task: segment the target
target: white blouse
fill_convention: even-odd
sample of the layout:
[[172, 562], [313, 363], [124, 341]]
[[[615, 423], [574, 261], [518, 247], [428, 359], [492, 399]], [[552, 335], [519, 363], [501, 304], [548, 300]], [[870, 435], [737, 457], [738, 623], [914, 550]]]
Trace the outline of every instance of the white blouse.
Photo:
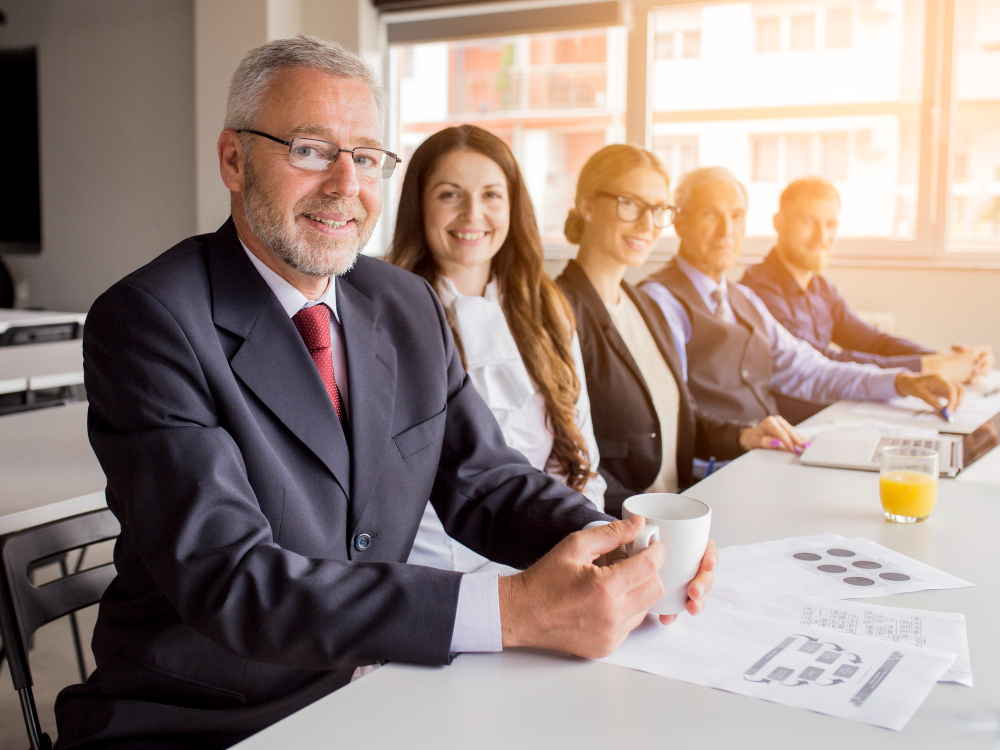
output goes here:
[[[453, 311], [462, 341], [469, 378], [496, 418], [507, 445], [522, 453], [532, 466], [544, 472], [555, 440], [547, 424], [544, 397], [531, 378], [521, 358], [501, 307], [496, 279], [489, 281], [483, 297], [460, 294], [450, 278], [441, 277], [436, 289], [444, 306]], [[427, 504], [409, 559], [409, 563], [464, 572], [475, 571], [489, 561], [448, 536], [430, 503]], [[599, 456], [591, 418], [589, 400], [578, 336], [574, 333], [572, 347], [575, 368], [580, 381], [580, 392], [576, 406], [576, 423], [586, 443], [592, 471], [597, 472]], [[603, 510], [606, 483], [599, 474], [587, 481], [582, 492], [599, 510]], [[564, 481], [566, 476], [551, 469], [550, 474]]]

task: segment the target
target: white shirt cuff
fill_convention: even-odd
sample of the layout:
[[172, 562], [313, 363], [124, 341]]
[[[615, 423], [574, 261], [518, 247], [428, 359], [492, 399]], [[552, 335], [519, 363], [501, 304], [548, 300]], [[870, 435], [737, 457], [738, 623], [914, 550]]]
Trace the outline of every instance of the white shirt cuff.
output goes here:
[[[486, 652], [502, 652], [502, 636], [499, 600], [498, 571], [487, 571], [478, 573], [466, 573], [461, 580], [458, 596], [455, 621], [450, 648], [451, 653]], [[610, 523], [604, 519], [587, 523], [585, 529]]]
[[494, 571], [464, 574], [461, 580], [458, 597], [455, 621], [450, 649], [451, 653], [480, 652], [498, 652], [502, 650], [502, 637], [499, 602], [498, 572]]

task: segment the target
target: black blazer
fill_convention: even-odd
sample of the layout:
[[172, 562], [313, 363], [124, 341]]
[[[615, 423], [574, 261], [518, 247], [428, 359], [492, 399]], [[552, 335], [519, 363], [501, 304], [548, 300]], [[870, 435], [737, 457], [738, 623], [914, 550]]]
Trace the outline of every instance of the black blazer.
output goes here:
[[355, 666], [387, 661], [447, 664], [461, 574], [404, 564], [429, 498], [450, 535], [492, 560], [526, 568], [573, 530], [608, 517], [507, 447], [496, 421], [465, 375], [437, 296], [423, 280], [379, 260], [360, 256], [354, 269], [335, 283], [348, 364], [349, 436], [342, 429], [318, 372], [291, 320], [246, 256], [230, 220], [217, 233], [188, 239], [121, 281], [99, 298], [89, 313], [84, 340], [90, 440], [108, 478], [107, 503], [123, 525], [114, 553], [118, 574], [102, 600], [92, 643], [98, 668], [87, 684], [64, 690], [57, 704], [60, 747], [143, 740], [226, 747], [348, 682]]
[[[605, 496], [607, 512], [620, 515], [622, 502], [632, 495], [642, 493], [658, 475], [662, 460], [662, 443], [660, 425], [649, 390], [632, 355], [611, 319], [603, 302], [580, 265], [572, 259], [557, 280], [575, 313], [584, 364], [594, 429], [600, 455], [599, 471], [605, 477], [608, 487]], [[635, 303], [676, 381], [680, 395], [677, 433], [677, 470], [681, 489], [692, 483], [692, 462], [695, 457], [725, 459], [733, 458], [744, 452], [739, 443], [739, 434], [745, 425], [719, 422], [698, 412], [683, 377], [673, 338], [661, 311], [645, 294], [623, 281], [622, 289]]]

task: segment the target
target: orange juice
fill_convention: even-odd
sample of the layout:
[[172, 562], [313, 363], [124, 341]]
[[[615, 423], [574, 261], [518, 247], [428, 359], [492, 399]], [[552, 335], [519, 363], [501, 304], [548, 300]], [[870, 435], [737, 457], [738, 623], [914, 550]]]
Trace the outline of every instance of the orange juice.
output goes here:
[[924, 472], [899, 470], [883, 473], [880, 477], [880, 497], [884, 510], [889, 514], [915, 519], [921, 519], [929, 516], [936, 504], [938, 484], [938, 477]]

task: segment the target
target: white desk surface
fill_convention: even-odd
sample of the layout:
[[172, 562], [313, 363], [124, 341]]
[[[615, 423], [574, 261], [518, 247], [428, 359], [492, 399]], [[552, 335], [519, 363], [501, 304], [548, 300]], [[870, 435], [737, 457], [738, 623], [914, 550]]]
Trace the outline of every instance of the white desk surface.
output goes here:
[[87, 403], [75, 403], [16, 413], [0, 417], [0, 534], [6, 533], [104, 507], [105, 477], [89, 443], [86, 427]]
[[878, 473], [804, 467], [788, 453], [756, 451], [733, 462], [686, 492], [713, 505], [713, 538], [722, 546], [826, 532], [870, 539], [978, 584], [976, 588], [916, 593], [865, 601], [966, 614], [975, 688], [939, 683], [902, 733], [895, 732], [608, 665], [548, 653], [516, 651], [487, 655], [464, 654], [443, 669], [390, 664], [240, 743], [241, 750], [281, 747], [396, 747], [464, 750], [474, 748], [704, 748], [833, 749], [858, 748], [947, 750], [1000, 747], [1000, 493], [1000, 450], [995, 450], [956, 478], [941, 480], [938, 505], [929, 521], [908, 527], [885, 522], [878, 498]]
[[72, 322], [85, 324], [86, 313], [79, 313], [9, 309], [0, 309], [0, 334], [12, 327], [31, 325], [40, 325], [66, 323]]
[[0, 393], [9, 393], [27, 390], [35, 390], [83, 383], [83, 356], [81, 339], [26, 345], [0, 347]]

